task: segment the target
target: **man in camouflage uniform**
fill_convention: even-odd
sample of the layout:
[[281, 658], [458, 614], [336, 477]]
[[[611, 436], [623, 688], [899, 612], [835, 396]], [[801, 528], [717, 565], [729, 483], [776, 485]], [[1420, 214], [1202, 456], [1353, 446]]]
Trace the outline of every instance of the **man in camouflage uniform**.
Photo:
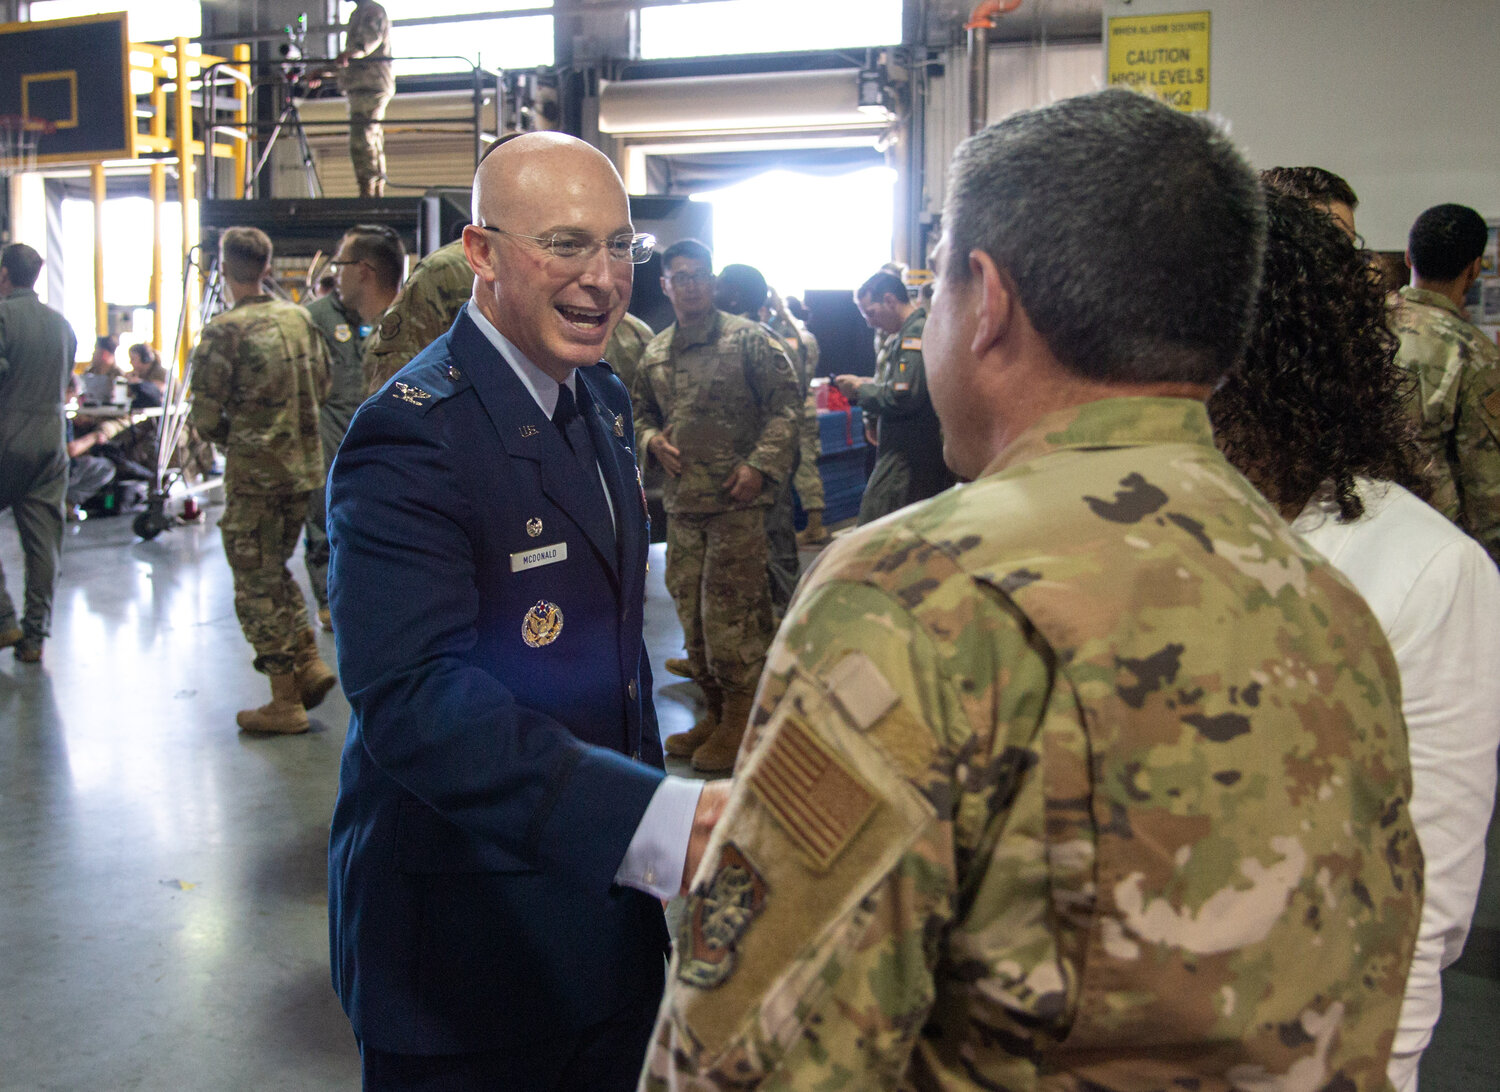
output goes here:
[[1412, 285], [1400, 288], [1390, 325], [1401, 341], [1396, 362], [1416, 376], [1412, 407], [1435, 487], [1430, 503], [1483, 545], [1493, 559], [1500, 565], [1500, 349], [1463, 316], [1463, 300], [1480, 273], [1488, 226], [1476, 211], [1460, 205], [1444, 203], [1419, 215], [1409, 234], [1407, 260], [1412, 268]]
[[822, 449], [816, 397], [810, 386], [812, 379], [817, 377], [820, 354], [819, 342], [806, 325], [801, 303], [793, 296], [783, 304], [773, 289], [774, 313], [771, 327], [794, 348], [804, 395], [803, 410], [799, 433], [799, 456], [793, 478], [793, 488], [807, 517], [806, 528], [797, 535], [798, 546], [822, 546], [831, 538], [823, 524], [826, 499], [818, 463]]
[[43, 642], [50, 632], [51, 609], [60, 563], [69, 462], [65, 446], [64, 404], [77, 348], [77, 337], [61, 314], [41, 303], [34, 288], [44, 260], [26, 244], [11, 243], [0, 254], [0, 511], [11, 508], [25, 558], [24, 609], [19, 618], [0, 571], [0, 648], [14, 646], [14, 658], [26, 663], [41, 662]]
[[419, 352], [449, 329], [472, 294], [474, 273], [466, 260], [461, 238], [433, 251], [416, 264], [402, 289], [367, 339], [363, 351], [364, 390], [367, 397], [379, 390]]
[[[398, 234], [384, 225], [357, 225], [344, 235], [330, 264], [335, 276], [335, 290], [313, 301], [306, 309], [328, 346], [332, 375], [331, 387], [319, 406], [319, 430], [326, 469], [330, 467], [354, 413], [364, 399], [362, 348], [372, 324], [379, 319], [399, 291], [405, 265], [405, 250]], [[318, 605], [317, 616], [324, 629], [331, 629], [327, 590], [327, 574], [330, 550], [326, 530], [326, 497], [323, 489], [314, 489], [309, 500], [304, 555], [310, 585]]]
[[867, 426], [875, 418], [878, 456], [861, 502], [858, 523], [864, 525], [909, 504], [931, 497], [954, 483], [954, 477], [944, 462], [941, 427], [928, 394], [922, 349], [927, 310], [910, 302], [904, 284], [893, 274], [883, 270], [866, 281], [856, 293], [856, 304], [870, 327], [886, 335], [878, 353], [874, 378], [839, 374], [834, 383], [864, 413]]
[[193, 401], [190, 418], [202, 434], [225, 450], [225, 508], [219, 524], [234, 582], [236, 615], [255, 652], [254, 669], [269, 676], [272, 700], [265, 706], [237, 713], [242, 731], [296, 733], [309, 730], [306, 710], [318, 704], [337, 680], [318, 654], [303, 598], [287, 567], [308, 512], [309, 493], [324, 486], [325, 472], [318, 418], [319, 401], [330, 388], [328, 347], [303, 308], [266, 295], [261, 284], [270, 271], [271, 240], [257, 228], [226, 229], [220, 241], [221, 266], [232, 307], [209, 321], [193, 354]]
[[1256, 176], [1210, 123], [1120, 89], [1017, 114], [967, 140], [954, 156], [926, 361], [951, 463], [968, 484], [834, 544], [807, 576], [771, 654], [729, 802], [696, 874], [643, 1088], [1040, 1089], [1074, 1092], [1174, 1089], [1385, 1089], [1385, 1065], [1417, 926], [1422, 863], [1407, 809], [1410, 779], [1395, 662], [1369, 608], [1216, 451], [1202, 402], [1244, 347], [1265, 230]]
[[689, 731], [667, 737], [666, 752], [691, 759], [694, 768], [707, 772], [730, 769], [744, 732], [753, 692], [773, 632], [764, 514], [791, 468], [797, 430], [797, 380], [789, 362], [758, 324], [714, 309], [711, 252], [696, 240], [682, 240], [664, 252], [662, 284], [677, 320], [651, 341], [642, 357], [632, 395], [638, 450], [649, 452], [667, 473], [664, 502], [668, 514], [666, 582], [681, 621], [691, 673], [704, 691], [708, 713]]
[[384, 8], [373, 0], [354, 0], [355, 8], [346, 27], [345, 47], [335, 60], [339, 67], [339, 87], [347, 98], [349, 109], [349, 147], [356, 179], [361, 197], [383, 197], [386, 181], [386, 166], [382, 124], [388, 102], [394, 93], [394, 79], [391, 62], [390, 23]]
[[[774, 619], [778, 622], [788, 606], [800, 574], [800, 563], [794, 519], [793, 478], [799, 466], [800, 454], [800, 428], [794, 445], [792, 473], [784, 477], [765, 513], [765, 525], [768, 548], [768, 576]], [[718, 310], [755, 322], [787, 360], [798, 380], [800, 392], [805, 396], [806, 388], [796, 350], [764, 318], [769, 289], [762, 273], [754, 267], [742, 264], [730, 264], [722, 268], [717, 278], [714, 305]]]

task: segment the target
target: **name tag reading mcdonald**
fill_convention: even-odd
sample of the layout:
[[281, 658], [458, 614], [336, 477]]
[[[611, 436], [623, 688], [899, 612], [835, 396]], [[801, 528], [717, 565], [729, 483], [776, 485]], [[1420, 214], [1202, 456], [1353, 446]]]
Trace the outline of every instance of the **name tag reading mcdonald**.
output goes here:
[[511, 569], [512, 573], [525, 571], [563, 561], [567, 556], [567, 542], [561, 542], [510, 555]]

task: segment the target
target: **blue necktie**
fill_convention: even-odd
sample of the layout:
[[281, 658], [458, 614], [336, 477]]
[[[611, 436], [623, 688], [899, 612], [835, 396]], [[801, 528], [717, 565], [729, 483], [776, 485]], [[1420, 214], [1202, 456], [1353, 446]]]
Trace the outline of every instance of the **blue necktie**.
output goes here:
[[605, 517], [602, 526], [613, 540], [613, 529], [608, 517], [608, 506], [592, 440], [586, 423], [579, 409], [573, 391], [565, 384], [559, 384], [558, 398], [552, 418], [578, 463], [590, 490], [590, 499]]

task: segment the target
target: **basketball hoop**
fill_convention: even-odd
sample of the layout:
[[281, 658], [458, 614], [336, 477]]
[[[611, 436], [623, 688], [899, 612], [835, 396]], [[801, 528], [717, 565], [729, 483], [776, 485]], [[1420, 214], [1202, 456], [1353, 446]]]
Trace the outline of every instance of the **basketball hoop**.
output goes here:
[[50, 135], [56, 131], [56, 124], [46, 119], [35, 119], [17, 115], [2, 115], [0, 119], [0, 177], [9, 177], [36, 169], [38, 144], [41, 136], [45, 134]]

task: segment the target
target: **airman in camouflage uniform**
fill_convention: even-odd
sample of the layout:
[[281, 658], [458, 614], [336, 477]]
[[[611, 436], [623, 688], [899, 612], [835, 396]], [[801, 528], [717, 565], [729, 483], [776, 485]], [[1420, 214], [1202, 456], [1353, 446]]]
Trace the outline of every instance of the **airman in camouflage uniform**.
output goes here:
[[[632, 395], [638, 450], [649, 451], [667, 470], [663, 503], [668, 514], [666, 581], [681, 620], [690, 669], [707, 696], [709, 713], [692, 731], [668, 737], [667, 752], [692, 757], [695, 768], [706, 771], [730, 769], [747, 719], [752, 695], [773, 631], [767, 564], [765, 512], [790, 470], [796, 441], [798, 393], [793, 367], [757, 323], [713, 309], [709, 258], [676, 252], [676, 243], [664, 256], [665, 281], [680, 319], [652, 340], [641, 360]], [[671, 277], [691, 277], [673, 286]]]
[[[255, 652], [254, 669], [270, 677], [273, 700], [269, 705], [238, 714], [239, 726], [248, 731], [297, 732], [308, 729], [305, 711], [320, 702], [334, 680], [313, 643], [304, 600], [287, 567], [306, 519], [310, 491], [322, 488], [326, 476], [318, 420], [319, 401], [330, 389], [328, 350], [319, 332], [302, 307], [262, 294], [259, 282], [269, 267], [271, 241], [255, 229], [231, 228], [222, 237], [223, 268], [234, 306], [209, 322], [193, 352], [193, 424], [225, 452], [225, 509], [219, 525], [234, 581], [236, 615]], [[261, 254], [260, 273], [251, 272]]]
[[388, 102], [394, 93], [394, 79], [391, 62], [390, 23], [384, 8], [373, 0], [354, 0], [356, 7], [346, 28], [345, 47], [338, 57], [340, 67], [338, 83], [349, 105], [349, 144], [352, 163], [361, 196], [382, 196], [387, 182], [382, 123]]
[[426, 256], [414, 266], [400, 294], [381, 319], [378, 329], [367, 338], [363, 354], [366, 396], [373, 394], [423, 349], [449, 329], [472, 294], [474, 274], [465, 256], [462, 241], [455, 240]]
[[[771, 653], [729, 802], [695, 877], [642, 1088], [1030, 1090], [1057, 1092], [1298, 1088], [1380, 1092], [1417, 923], [1422, 863], [1406, 806], [1411, 788], [1396, 666], [1377, 622], [1359, 597], [1217, 453], [1202, 401], [1242, 347], [1264, 234], [1259, 192], [1247, 164], [1206, 123], [1125, 91], [1104, 91], [1008, 119], [965, 142], [955, 157], [945, 219], [955, 266], [943, 268], [928, 337], [933, 394], [957, 470], [975, 480], [836, 542], [807, 575]], [[1143, 298], [1118, 299], [1118, 258], [1183, 264], [1181, 282]], [[1171, 226], [1201, 243], [1169, 252], [1145, 244]], [[1062, 292], [1097, 246], [1106, 255], [1075, 296]], [[1162, 153], [1183, 166], [1175, 184], [1148, 168]], [[1131, 223], [1098, 228], [1121, 199], [1138, 214]], [[1104, 361], [1063, 365], [1089, 343]]]
[[633, 386], [640, 360], [647, 346], [654, 336], [654, 332], [648, 324], [626, 311], [606, 344], [603, 359], [608, 363], [629, 392]]
[[829, 538], [822, 521], [826, 500], [818, 463], [822, 451], [816, 399], [810, 388], [811, 380], [817, 376], [820, 357], [820, 347], [816, 338], [806, 326], [788, 313], [784, 306], [774, 314], [771, 326], [792, 348], [803, 395], [803, 407], [799, 430], [799, 454], [793, 476], [793, 488], [808, 519], [807, 528], [797, 536], [798, 545], [823, 545]]
[[1435, 487], [1430, 503], [1484, 546], [1500, 565], [1500, 349], [1462, 316], [1458, 306], [1444, 294], [1410, 286], [1399, 289], [1400, 300], [1391, 313], [1391, 327], [1400, 339], [1397, 362], [1415, 375], [1418, 384], [1413, 393], [1413, 413], [1419, 424], [1420, 443], [1430, 457], [1429, 472]]

